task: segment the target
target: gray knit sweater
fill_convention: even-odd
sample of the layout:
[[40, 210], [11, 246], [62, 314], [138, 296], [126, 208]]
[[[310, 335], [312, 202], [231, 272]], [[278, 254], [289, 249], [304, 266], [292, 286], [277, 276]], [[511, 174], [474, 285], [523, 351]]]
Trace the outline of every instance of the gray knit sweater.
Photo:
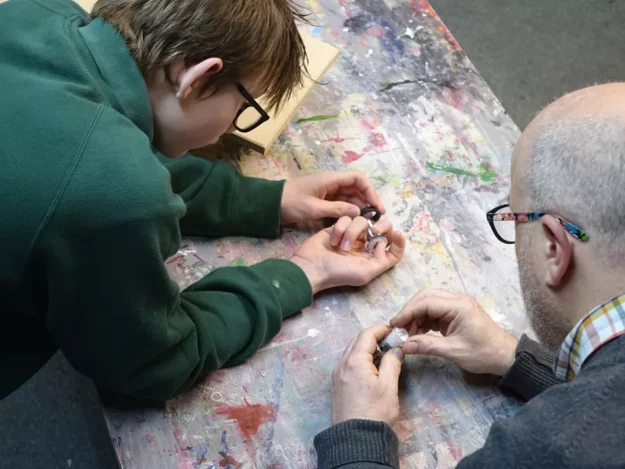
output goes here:
[[[575, 380], [569, 383], [557, 382], [552, 370], [554, 356], [524, 335], [517, 348], [515, 362], [507, 374], [500, 381], [500, 386], [513, 390], [529, 402], [521, 408], [513, 418], [494, 423], [483, 447], [460, 461], [456, 469], [569, 468], [625, 468], [625, 399], [625, 335], [604, 345], [587, 360]], [[332, 427], [318, 434], [315, 439], [319, 469], [370, 469], [399, 468], [398, 440], [391, 428], [384, 423], [364, 420], [351, 420]]]

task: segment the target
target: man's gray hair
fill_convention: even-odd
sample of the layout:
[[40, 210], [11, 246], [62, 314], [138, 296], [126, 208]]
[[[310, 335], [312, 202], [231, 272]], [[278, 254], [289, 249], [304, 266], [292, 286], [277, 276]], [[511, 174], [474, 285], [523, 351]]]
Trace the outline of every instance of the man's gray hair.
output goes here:
[[621, 267], [625, 268], [625, 121], [618, 117], [598, 116], [583, 116], [556, 122], [543, 130], [534, 144], [530, 166], [526, 181], [532, 203], [531, 210], [559, 214], [588, 233], [593, 248]]

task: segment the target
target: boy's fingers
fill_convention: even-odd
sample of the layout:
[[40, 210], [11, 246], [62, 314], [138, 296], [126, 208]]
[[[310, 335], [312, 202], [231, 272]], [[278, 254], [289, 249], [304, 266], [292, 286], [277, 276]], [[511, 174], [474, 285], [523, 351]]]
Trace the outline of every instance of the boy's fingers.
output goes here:
[[313, 213], [315, 214], [315, 219], [328, 218], [339, 218], [343, 216], [347, 216], [351, 218], [357, 217], [360, 212], [360, 208], [353, 204], [342, 201], [331, 201], [319, 199], [315, 199], [316, 208]]
[[366, 230], [368, 226], [368, 221], [363, 217], [357, 216], [351, 223], [345, 231], [341, 243], [341, 249], [345, 251], [351, 250], [355, 243], [363, 234]]
[[339, 246], [345, 232], [352, 222], [351, 218], [347, 216], [340, 218], [332, 228], [329, 244], [334, 247]]

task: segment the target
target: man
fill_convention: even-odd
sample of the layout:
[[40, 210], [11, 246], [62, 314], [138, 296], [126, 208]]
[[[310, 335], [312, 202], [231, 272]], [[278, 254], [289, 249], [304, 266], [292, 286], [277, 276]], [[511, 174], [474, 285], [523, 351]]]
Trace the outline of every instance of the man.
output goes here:
[[[334, 371], [333, 420], [336, 425], [315, 437], [320, 469], [398, 467], [398, 440], [389, 426], [399, 416], [398, 378], [404, 353], [445, 357], [470, 372], [502, 375], [500, 384], [529, 401], [512, 419], [495, 422], [483, 447], [460, 461], [457, 469], [483, 468], [625, 468], [625, 452], [621, 451], [625, 425], [625, 205], [622, 201], [625, 173], [625, 84], [612, 84], [585, 89], [561, 98], [542, 112], [523, 133], [513, 155], [510, 206], [488, 214], [498, 239], [515, 243], [523, 295], [530, 321], [542, 346], [524, 336], [519, 341], [496, 325], [471, 297], [442, 291], [421, 291], [391, 322], [391, 326], [407, 328], [412, 336], [402, 349], [384, 355], [378, 372], [371, 361], [376, 343], [391, 329], [384, 325], [364, 331], [351, 345]], [[443, 336], [431, 335], [427, 331], [440, 331]]]
[[[71, 0], [8, 0], [0, 3], [0, 217], [0, 371], [0, 399], [30, 377], [59, 347], [74, 366], [104, 388], [130, 396], [162, 400], [180, 394], [203, 375], [218, 368], [241, 363], [278, 333], [282, 320], [310, 304], [314, 293], [339, 285], [363, 285], [400, 261], [405, 240], [387, 221], [380, 221], [375, 229], [387, 235], [393, 247], [370, 254], [361, 249], [366, 220], [356, 217], [364, 204], [384, 210], [373, 186], [361, 173], [322, 173], [286, 182], [241, 177], [229, 164], [213, 164], [184, 154], [213, 142], [226, 131], [250, 131], [268, 118], [255, 99], [264, 94], [270, 106], [278, 106], [301, 81], [305, 52], [295, 22], [302, 17], [290, 0], [98, 0], [90, 17]], [[219, 268], [182, 292], [169, 278], [163, 262], [179, 249], [181, 234], [217, 237], [232, 235], [278, 237], [282, 225], [329, 217], [345, 217], [333, 231], [322, 231], [303, 244], [290, 260], [272, 259], [253, 266]], [[258, 113], [253, 121], [238, 119], [246, 111]]]

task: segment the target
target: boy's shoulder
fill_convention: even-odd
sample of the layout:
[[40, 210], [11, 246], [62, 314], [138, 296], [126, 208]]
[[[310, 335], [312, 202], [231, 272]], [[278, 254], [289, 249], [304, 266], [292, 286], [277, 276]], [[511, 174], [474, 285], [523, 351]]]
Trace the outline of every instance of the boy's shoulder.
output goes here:
[[100, 225], [108, 220], [112, 223], [123, 223], [127, 221], [153, 217], [165, 213], [169, 214], [178, 212], [182, 216], [185, 210], [183, 200], [173, 194], [170, 173], [160, 162], [155, 154], [148, 136], [139, 129], [127, 118], [106, 105], [101, 105], [92, 126], [91, 132], [85, 136], [83, 147], [71, 168], [67, 178], [68, 183], [59, 202], [58, 213], [69, 220], [79, 218], [88, 224]]
[[82, 7], [72, 0], [5, 0], [4, 3], [7, 4], [11, 3], [14, 13], [21, 12], [25, 14], [30, 13], [30, 18], [37, 19], [36, 15], [52, 15], [69, 18], [78, 16], [87, 19], [88, 15]]

